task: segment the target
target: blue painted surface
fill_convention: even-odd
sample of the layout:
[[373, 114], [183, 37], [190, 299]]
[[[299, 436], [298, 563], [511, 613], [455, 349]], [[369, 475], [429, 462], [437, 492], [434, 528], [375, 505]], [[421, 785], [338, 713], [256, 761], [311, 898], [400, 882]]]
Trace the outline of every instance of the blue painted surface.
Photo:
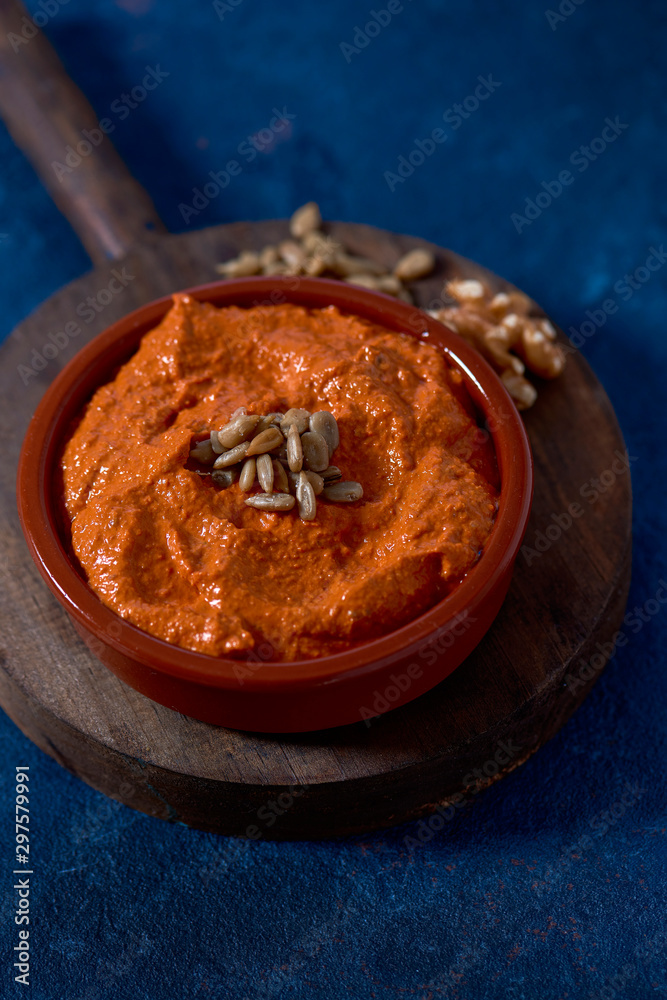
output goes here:
[[[489, 266], [529, 291], [564, 328], [579, 328], [604, 300], [613, 298], [619, 309], [586, 340], [584, 350], [610, 394], [635, 462], [635, 563], [630, 608], [655, 600], [665, 568], [666, 456], [663, 410], [665, 359], [665, 269], [639, 274], [633, 291], [622, 282], [667, 242], [663, 167], [666, 149], [664, 65], [667, 25], [658, 0], [566, 3], [553, 28], [542, 4], [411, 1], [357, 53], [341, 50], [384, 4], [243, 1], [223, 6], [183, 0], [71, 0], [51, 18], [46, 30], [100, 115], [113, 118], [117, 146], [173, 230], [186, 229], [179, 205], [191, 202], [193, 189], [235, 157], [244, 168], [190, 225], [284, 215], [314, 197], [327, 217], [359, 221], [431, 238]], [[419, 824], [360, 838], [317, 844], [241, 843], [152, 820], [107, 800], [74, 779], [27, 742], [4, 716], [0, 721], [0, 792], [6, 848], [1, 889], [2, 997], [31, 995], [34, 1000], [204, 998], [530, 998], [647, 997], [667, 994], [665, 649], [667, 614], [661, 605], [639, 626], [627, 625], [629, 643], [611, 662], [588, 700], [557, 738], [522, 768], [475, 800], [417, 847]], [[0, 126], [0, 332], [4, 335], [47, 295], [88, 268], [87, 258], [23, 158]], [[13, 983], [7, 955], [17, 940], [10, 848], [14, 766], [31, 766], [33, 875], [30, 990]], [[447, 138], [392, 192], [384, 176], [438, 127]], [[289, 132], [248, 163], [239, 146], [269, 124], [276, 107], [292, 116]], [[127, 118], [112, 107], [157, 65], [170, 74]], [[511, 220], [566, 169], [573, 179], [528, 226]], [[617, 117], [626, 128], [582, 171], [580, 153]], [[456, 127], [456, 109], [490, 74], [494, 90]]]

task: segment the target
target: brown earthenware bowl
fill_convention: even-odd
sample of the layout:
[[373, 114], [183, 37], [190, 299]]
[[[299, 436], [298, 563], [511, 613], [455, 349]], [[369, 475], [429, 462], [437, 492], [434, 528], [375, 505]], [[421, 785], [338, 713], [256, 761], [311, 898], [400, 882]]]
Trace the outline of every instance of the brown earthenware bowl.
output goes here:
[[155, 327], [171, 307], [171, 298], [157, 300], [128, 315], [84, 346], [49, 386], [34, 415], [22, 447], [18, 476], [18, 507], [24, 533], [38, 569], [93, 653], [123, 681], [157, 702], [201, 720], [234, 728], [266, 732], [302, 732], [353, 723], [399, 706], [427, 692], [458, 667], [487, 632], [505, 597], [530, 512], [533, 479], [531, 454], [523, 423], [502, 383], [485, 361], [460, 337], [418, 309], [390, 297], [335, 281], [305, 278], [255, 277], [211, 284], [187, 290], [194, 297], [214, 304], [246, 306], [287, 301], [309, 307], [335, 306], [397, 331], [428, 338], [462, 372], [469, 392], [493, 438], [501, 477], [499, 508], [494, 528], [480, 558], [450, 595], [403, 627], [341, 653], [311, 660], [273, 663], [257, 660], [239, 672], [239, 661], [196, 653], [157, 639], [122, 619], [100, 601], [68, 554], [68, 545], [58, 521], [54, 474], [71, 422], [98, 386], [109, 380], [115, 368], [134, 353], [143, 334]]

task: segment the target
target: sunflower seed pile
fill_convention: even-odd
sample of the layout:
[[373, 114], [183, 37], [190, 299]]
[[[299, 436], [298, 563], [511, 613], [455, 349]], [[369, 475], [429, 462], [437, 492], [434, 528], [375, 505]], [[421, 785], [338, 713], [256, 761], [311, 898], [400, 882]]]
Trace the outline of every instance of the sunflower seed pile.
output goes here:
[[290, 238], [275, 245], [267, 245], [260, 251], [245, 250], [237, 257], [216, 265], [216, 271], [225, 278], [235, 278], [256, 275], [297, 275], [333, 277], [348, 283], [389, 294], [409, 303], [414, 302], [407, 284], [429, 275], [436, 268], [436, 259], [428, 248], [417, 247], [402, 256], [392, 269], [374, 260], [354, 254], [339, 242], [323, 232], [323, 222], [318, 204], [310, 201], [298, 209], [290, 219]]
[[[341, 469], [329, 463], [339, 442], [338, 425], [332, 414], [326, 411], [311, 412], [301, 408], [290, 408], [285, 413], [273, 412], [266, 415], [250, 414], [241, 406], [232, 414], [228, 423], [219, 430], [212, 430], [208, 438], [198, 442], [190, 451], [190, 458], [204, 466], [212, 466], [211, 478], [220, 488], [227, 488], [237, 482], [242, 492], [252, 494], [245, 501], [246, 505], [266, 511], [288, 511], [297, 506], [300, 517], [305, 521], [315, 520], [318, 496], [335, 503], [347, 503], [359, 500], [364, 494], [360, 483], [342, 480]], [[262, 492], [253, 492], [257, 483]]]

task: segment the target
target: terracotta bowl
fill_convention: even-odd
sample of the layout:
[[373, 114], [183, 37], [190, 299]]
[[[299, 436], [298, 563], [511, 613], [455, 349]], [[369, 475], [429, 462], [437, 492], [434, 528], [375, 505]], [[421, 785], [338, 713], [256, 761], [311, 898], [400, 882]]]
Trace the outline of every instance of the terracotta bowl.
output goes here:
[[61, 535], [52, 484], [57, 481], [54, 473], [70, 423], [99, 385], [107, 381], [116, 367], [132, 356], [143, 334], [155, 327], [170, 308], [171, 298], [162, 298], [131, 313], [84, 346], [49, 386], [34, 415], [23, 444], [18, 471], [18, 507], [24, 533], [38, 569], [92, 652], [122, 680], [156, 702], [201, 720], [233, 728], [265, 732], [301, 732], [341, 726], [393, 709], [427, 692], [459, 666], [484, 636], [503, 602], [526, 527], [532, 499], [532, 459], [522, 421], [496, 373], [459, 336], [415, 308], [397, 300], [342, 283], [318, 279], [250, 278], [211, 284], [187, 290], [193, 297], [221, 306], [288, 301], [309, 307], [335, 306], [395, 330], [425, 336], [463, 373], [469, 392], [493, 438], [501, 477], [501, 492], [496, 524], [480, 558], [452, 593], [403, 628], [342, 653], [308, 661], [246, 664], [239, 679], [239, 661], [191, 652], [148, 635], [122, 619], [100, 601], [67, 554], [67, 540]]

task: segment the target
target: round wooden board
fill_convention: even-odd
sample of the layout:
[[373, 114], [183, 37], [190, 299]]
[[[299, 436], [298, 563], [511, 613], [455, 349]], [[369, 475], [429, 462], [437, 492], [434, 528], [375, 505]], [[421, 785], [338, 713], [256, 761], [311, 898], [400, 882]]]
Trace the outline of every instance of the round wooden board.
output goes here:
[[[215, 832], [273, 838], [314, 838], [353, 833], [398, 823], [429, 812], [459, 793], [470, 794], [516, 767], [553, 736], [584, 698], [604, 664], [597, 644], [606, 644], [622, 622], [630, 579], [631, 543], [631, 486], [623, 440], [608, 397], [583, 358], [572, 353], [564, 377], [541, 386], [537, 405], [525, 415], [535, 461], [535, 500], [525, 544], [536, 550], [536, 532], [542, 532], [539, 555], [519, 557], [508, 598], [485, 640], [456, 672], [427, 695], [374, 721], [318, 733], [269, 736], [228, 730], [196, 721], [156, 704], [124, 685], [90, 654], [35, 569], [20, 531], [15, 504], [15, 471], [25, 428], [45, 387], [82, 344], [128, 311], [163, 294], [215, 279], [214, 263], [286, 237], [287, 222], [235, 223], [157, 240], [119, 262], [93, 271], [56, 294], [20, 325], [2, 348], [2, 400], [0, 406], [5, 459], [1, 467], [1, 499], [5, 528], [0, 541], [1, 635], [0, 704], [23, 732], [48, 754], [99, 791], [151, 815]], [[332, 224], [329, 231], [355, 252], [393, 265], [402, 253], [425, 242], [360, 225]], [[473, 262], [431, 245], [439, 260], [438, 273], [414, 286], [418, 304], [426, 306], [439, 297], [445, 276], [480, 276], [500, 290], [508, 285]], [[59, 344], [57, 355], [32, 377], [25, 371], [53, 353], [52, 343]], [[82, 331], [68, 340], [57, 334], [73, 321]], [[112, 297], [107, 291], [115, 271], [124, 289]], [[581, 511], [568, 528], [564, 513], [575, 502]]]

